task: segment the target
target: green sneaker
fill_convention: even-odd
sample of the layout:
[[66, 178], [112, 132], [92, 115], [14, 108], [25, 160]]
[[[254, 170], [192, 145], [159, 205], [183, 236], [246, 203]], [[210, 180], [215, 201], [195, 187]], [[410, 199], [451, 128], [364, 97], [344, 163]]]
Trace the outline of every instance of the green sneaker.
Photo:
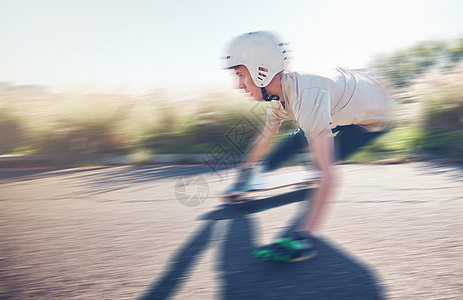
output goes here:
[[257, 249], [252, 252], [254, 257], [263, 261], [272, 261], [295, 262], [309, 259], [315, 257], [317, 253], [314, 240], [307, 232], [292, 232], [286, 236], [277, 240], [271, 244]]

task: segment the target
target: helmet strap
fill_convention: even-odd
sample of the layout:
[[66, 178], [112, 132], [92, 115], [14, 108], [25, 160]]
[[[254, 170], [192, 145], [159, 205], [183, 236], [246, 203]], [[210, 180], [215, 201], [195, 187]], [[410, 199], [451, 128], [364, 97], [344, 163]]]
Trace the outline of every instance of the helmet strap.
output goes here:
[[263, 98], [265, 101], [280, 100], [280, 97], [277, 95], [272, 95], [269, 97], [267, 92], [265, 88], [266, 87], [261, 87], [261, 91], [262, 91]]

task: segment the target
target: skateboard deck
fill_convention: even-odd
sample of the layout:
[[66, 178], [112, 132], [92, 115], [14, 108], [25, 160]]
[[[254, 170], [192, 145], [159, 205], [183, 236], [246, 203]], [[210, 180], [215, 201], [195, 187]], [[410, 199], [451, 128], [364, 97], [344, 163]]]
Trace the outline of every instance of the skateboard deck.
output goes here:
[[219, 196], [225, 197], [242, 196], [260, 192], [268, 191], [286, 187], [301, 185], [305, 185], [313, 183], [317, 181], [318, 177], [315, 172], [301, 171], [283, 174], [279, 174], [267, 175], [264, 180], [260, 181], [258, 179], [253, 180], [243, 189], [232, 190], [228, 189], [222, 192]]

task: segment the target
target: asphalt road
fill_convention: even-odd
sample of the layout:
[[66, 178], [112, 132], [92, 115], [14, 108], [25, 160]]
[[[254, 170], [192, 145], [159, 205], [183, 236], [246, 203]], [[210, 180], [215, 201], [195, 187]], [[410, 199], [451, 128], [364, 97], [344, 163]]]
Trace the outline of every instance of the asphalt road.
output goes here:
[[[311, 190], [295, 190], [279, 196], [277, 192], [264, 194], [253, 202], [229, 207], [220, 204], [215, 194], [232, 181], [234, 170], [224, 170], [216, 174], [206, 167], [189, 166], [103, 167], [33, 171], [0, 171], [0, 299], [333, 299], [463, 299], [463, 167], [455, 165], [416, 162], [396, 165], [339, 165], [343, 181], [331, 204], [318, 242], [319, 256], [312, 260], [292, 264], [264, 263], [255, 260], [249, 255], [253, 248], [269, 242], [295, 225], [306, 209]], [[299, 167], [289, 167], [279, 172], [293, 171]]]

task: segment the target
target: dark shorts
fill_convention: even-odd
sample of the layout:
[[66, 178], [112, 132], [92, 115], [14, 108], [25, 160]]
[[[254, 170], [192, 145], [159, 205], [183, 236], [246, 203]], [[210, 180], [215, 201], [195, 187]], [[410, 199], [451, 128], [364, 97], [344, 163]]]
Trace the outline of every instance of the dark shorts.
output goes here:
[[[332, 130], [334, 135], [335, 155], [335, 161], [343, 161], [353, 154], [359, 149], [371, 143], [378, 137], [388, 131], [387, 129], [379, 132], [370, 132], [363, 128], [357, 125], [348, 125], [346, 126], [338, 126]], [[264, 161], [264, 166], [267, 171], [278, 168], [283, 162], [291, 158], [295, 154], [304, 152], [308, 146], [308, 143], [303, 131], [300, 128], [290, 134], [285, 138], [269, 153]]]

